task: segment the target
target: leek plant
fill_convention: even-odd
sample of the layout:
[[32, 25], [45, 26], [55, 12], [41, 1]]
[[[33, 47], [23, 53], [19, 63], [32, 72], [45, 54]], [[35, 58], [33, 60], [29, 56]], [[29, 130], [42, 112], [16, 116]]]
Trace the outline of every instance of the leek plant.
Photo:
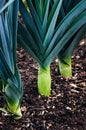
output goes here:
[[[53, 59], [54, 59], [57, 55], [61, 63], [63, 62], [63, 59], [65, 59], [64, 62], [68, 61], [67, 62], [67, 64], [71, 62], [70, 57], [70, 56], [76, 45], [79, 39], [79, 37], [83, 32], [85, 28], [86, 30], [86, 0], [82, 0], [75, 4], [72, 9], [71, 8], [65, 16], [63, 10], [63, 4], [65, 4], [65, 1], [67, 2], [67, 0], [31, 0], [26, 0], [27, 5], [27, 9], [25, 6], [22, 0], [20, 0], [20, 5], [19, 10], [24, 22], [24, 24], [23, 24], [20, 22], [19, 21], [18, 28], [18, 43], [35, 59], [38, 63], [39, 68], [38, 73], [38, 90], [41, 95], [49, 96], [51, 91], [51, 80], [50, 69], [50, 65]], [[72, 2], [70, 0], [68, 1]], [[72, 46], [73, 44], [73, 48]]]
[[[71, 38], [63, 48], [58, 55], [59, 70], [60, 70], [61, 75], [62, 75], [66, 77], [72, 77], [72, 73], [71, 58], [72, 54], [75, 49], [80, 42], [81, 39], [83, 35], [86, 31], [86, 30], [85, 26], [82, 27], [75, 33], [76, 34], [71, 37]], [[59, 21], [61, 21], [71, 10], [72, 9], [73, 9], [75, 5], [76, 5], [82, 0], [74, 0], [76, 1], [72, 0], [67, 0], [63, 1], [59, 16]]]
[[1, 108], [0, 109], [1, 110], [7, 114], [5, 115], [9, 115], [12, 116], [16, 119], [20, 119], [22, 117], [21, 108], [20, 110], [21, 101], [23, 93], [23, 88], [20, 76], [16, 62], [16, 52], [17, 34], [18, 15], [19, 5], [19, 1], [17, 0], [1, 0], [0, 3], [0, 77], [2, 84], [1, 88], [2, 90], [3, 95], [7, 106], [7, 109]]

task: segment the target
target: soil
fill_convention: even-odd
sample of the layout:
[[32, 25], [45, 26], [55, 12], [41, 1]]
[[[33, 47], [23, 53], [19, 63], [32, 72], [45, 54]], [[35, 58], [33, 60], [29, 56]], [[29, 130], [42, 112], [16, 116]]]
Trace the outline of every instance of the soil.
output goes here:
[[[86, 42], [84, 43], [82, 42], [86, 40], [84, 39], [73, 54], [72, 59], [73, 77], [71, 78], [66, 78], [62, 77], [59, 73], [58, 67], [58, 63], [56, 59], [52, 62], [51, 67], [52, 87], [51, 96], [49, 97], [40, 96], [37, 91], [37, 75], [38, 67], [37, 63], [21, 48], [19, 46], [17, 52], [18, 60], [18, 65], [21, 75], [22, 80], [24, 84], [24, 93], [21, 107], [23, 115], [23, 118], [19, 120], [15, 120], [10, 117], [5, 116], [4, 113], [0, 112], [0, 130], [86, 130]], [[0, 93], [0, 107], [4, 107], [4, 102], [3, 97], [1, 91]]]

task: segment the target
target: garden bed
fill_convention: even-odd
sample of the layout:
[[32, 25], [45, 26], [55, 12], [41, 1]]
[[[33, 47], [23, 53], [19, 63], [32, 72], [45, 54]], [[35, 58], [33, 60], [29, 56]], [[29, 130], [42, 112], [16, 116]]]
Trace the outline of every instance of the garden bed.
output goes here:
[[[50, 130], [86, 130], [86, 43], [79, 45], [74, 54], [72, 58], [73, 76], [72, 78], [63, 78], [59, 73], [57, 60], [54, 60], [51, 66], [52, 85], [52, 89], [51, 96], [49, 97], [40, 96], [37, 91], [37, 71], [38, 67], [35, 61], [22, 49], [18, 47], [17, 56], [18, 54], [18, 65], [24, 85], [24, 92], [22, 104], [21, 109], [22, 109], [23, 117], [21, 120], [16, 121], [11, 118], [13, 117], [7, 117], [3, 114], [5, 113], [0, 112], [0, 130]], [[4, 101], [2, 95], [0, 91], [0, 107], [4, 107]]]

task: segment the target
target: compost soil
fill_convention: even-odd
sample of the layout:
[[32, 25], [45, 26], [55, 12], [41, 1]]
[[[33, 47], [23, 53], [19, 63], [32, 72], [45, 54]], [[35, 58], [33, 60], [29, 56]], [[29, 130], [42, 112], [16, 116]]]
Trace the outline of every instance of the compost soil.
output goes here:
[[[56, 59], [52, 61], [51, 67], [52, 87], [51, 94], [49, 97], [45, 97], [38, 94], [37, 87], [37, 76], [38, 66], [37, 64], [22, 48], [18, 47], [17, 54], [18, 65], [21, 76], [24, 86], [24, 93], [21, 108], [23, 115], [22, 119], [18, 120], [15, 120], [11, 117], [6, 117], [4, 113], [0, 111], [0, 130], [86, 130], [86, 46], [85, 37], [84, 39], [78, 47], [73, 54], [72, 59], [73, 78], [66, 78], [62, 77], [59, 73], [58, 64], [58, 60]], [[0, 91], [0, 107], [4, 107], [4, 101], [2, 93]]]

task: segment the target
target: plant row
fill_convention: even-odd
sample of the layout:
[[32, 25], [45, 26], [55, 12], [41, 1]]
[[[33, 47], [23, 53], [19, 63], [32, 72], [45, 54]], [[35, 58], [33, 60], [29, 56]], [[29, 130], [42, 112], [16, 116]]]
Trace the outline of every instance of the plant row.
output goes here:
[[[1, 0], [0, 3], [0, 77], [2, 85], [0, 87], [7, 105], [7, 109], [1, 108], [0, 109], [8, 115], [12, 116], [16, 119], [20, 119], [22, 117], [21, 108], [21, 104], [23, 93], [23, 86], [17, 65], [16, 60], [17, 58], [16, 53], [17, 43], [28, 52], [29, 56], [30, 55], [37, 61], [38, 65], [38, 90], [39, 94], [46, 96], [49, 96], [51, 93], [51, 82], [50, 65], [52, 61], [56, 58], [58, 59], [59, 67], [60, 74], [64, 76], [65, 77], [72, 77], [71, 57], [72, 57], [73, 52], [79, 43], [83, 35], [86, 31], [86, 0], [7, 0]], [[18, 20], [18, 15], [21, 15], [23, 22], [21, 22], [19, 18]]]

